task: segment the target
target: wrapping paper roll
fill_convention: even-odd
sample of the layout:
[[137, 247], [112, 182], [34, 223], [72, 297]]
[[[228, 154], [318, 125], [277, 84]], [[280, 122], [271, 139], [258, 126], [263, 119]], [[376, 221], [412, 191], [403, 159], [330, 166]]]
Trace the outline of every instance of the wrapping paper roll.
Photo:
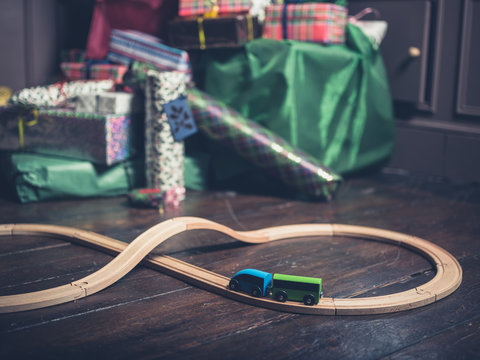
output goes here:
[[55, 107], [60, 105], [69, 99], [86, 94], [97, 94], [108, 91], [114, 90], [114, 80], [78, 80], [80, 81], [62, 82], [46, 86], [40, 86], [23, 89], [13, 95], [9, 101], [10, 104], [41, 107]]
[[264, 169], [272, 175], [278, 177], [285, 183], [293, 187], [300, 193], [312, 199], [331, 199], [342, 180], [341, 176], [321, 164], [314, 158], [304, 153], [276, 135], [272, 132], [256, 123], [245, 118], [222, 103], [196, 89], [190, 89], [187, 97], [198, 128], [211, 138], [219, 141], [255, 165]]
[[145, 126], [145, 150], [146, 182], [148, 188], [160, 189], [162, 193], [166, 192], [173, 189], [184, 189], [184, 146], [183, 142], [174, 140], [164, 107], [165, 104], [176, 99], [180, 96], [185, 95], [186, 85], [190, 75], [180, 72], [159, 72], [155, 70], [148, 70], [145, 88], [146, 103]]

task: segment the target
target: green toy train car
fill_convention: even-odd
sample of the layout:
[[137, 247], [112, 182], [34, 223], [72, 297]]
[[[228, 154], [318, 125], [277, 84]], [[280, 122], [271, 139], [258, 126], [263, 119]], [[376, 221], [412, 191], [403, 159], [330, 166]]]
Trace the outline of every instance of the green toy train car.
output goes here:
[[313, 305], [317, 304], [322, 296], [322, 279], [318, 278], [280, 274], [272, 274], [254, 269], [244, 269], [235, 274], [231, 279], [229, 287], [231, 290], [248, 292], [257, 297], [272, 295], [277, 301], [284, 302], [288, 300], [302, 302], [306, 305]]

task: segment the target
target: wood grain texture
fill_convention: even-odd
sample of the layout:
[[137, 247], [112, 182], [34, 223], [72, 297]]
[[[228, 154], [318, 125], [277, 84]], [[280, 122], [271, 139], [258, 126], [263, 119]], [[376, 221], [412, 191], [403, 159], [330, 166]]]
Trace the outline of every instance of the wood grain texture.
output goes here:
[[[139, 265], [113, 285], [91, 296], [47, 308], [0, 315], [0, 358], [30, 359], [35, 358], [64, 359], [106, 358], [125, 359], [139, 358], [182, 359], [297, 359], [339, 359], [410, 358], [420, 357], [469, 359], [478, 352], [479, 336], [480, 288], [480, 188], [476, 185], [456, 185], [433, 179], [385, 174], [347, 180], [340, 189], [337, 197], [330, 203], [302, 202], [287, 198], [241, 194], [230, 192], [188, 192], [186, 200], [175, 213], [160, 214], [154, 210], [130, 208], [124, 197], [55, 201], [23, 205], [0, 198], [0, 223], [37, 223], [78, 228], [129, 243], [147, 229], [170, 218], [182, 216], [200, 216], [241, 231], [299, 223], [336, 223], [374, 227], [417, 236], [445, 249], [455, 257], [463, 269], [462, 284], [454, 293], [430, 305], [402, 312], [359, 316], [313, 316], [272, 310], [235, 301], [197, 287], [164, 273]], [[229, 278], [240, 269], [252, 267], [272, 272], [323, 277], [326, 296], [345, 299], [386, 295], [422, 286], [435, 277], [434, 266], [422, 256], [406, 248], [391, 244], [342, 236], [308, 237], [254, 245], [244, 244], [218, 232], [197, 229], [176, 235], [151, 252], [151, 256], [165, 255]], [[54, 238], [20, 235], [0, 237], [0, 296], [42, 290], [78, 280], [98, 270], [113, 259], [113, 255]]]

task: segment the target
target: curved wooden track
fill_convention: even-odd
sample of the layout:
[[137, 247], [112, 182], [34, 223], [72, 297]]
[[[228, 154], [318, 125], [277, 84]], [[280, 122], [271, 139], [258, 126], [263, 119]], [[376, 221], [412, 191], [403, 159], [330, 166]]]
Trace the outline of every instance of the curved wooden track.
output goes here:
[[[429, 304], [448, 296], [458, 288], [462, 279], [462, 270], [456, 259], [444, 249], [423, 239], [396, 232], [366, 227], [335, 224], [301, 224], [273, 227], [250, 231], [236, 231], [214, 222], [205, 219], [192, 217], [178, 217], [163, 222], [151, 228], [140, 235], [130, 244], [91, 232], [60, 226], [28, 224], [14, 224], [0, 225], [0, 235], [38, 235], [56, 237], [91, 246], [112, 253], [120, 253], [111, 262], [93, 274], [68, 284], [50, 289], [28, 293], [4, 296], [0, 296], [0, 313], [15, 312], [45, 307], [78, 299], [95, 293], [113, 284], [141, 262], [145, 265], [164, 272], [191, 284], [239, 301], [280, 311], [320, 315], [359, 315], [388, 313], [411, 309]], [[263, 243], [284, 239], [308, 236], [340, 236], [374, 240], [393, 244], [411, 249], [428, 259], [436, 267], [436, 274], [433, 279], [421, 286], [405, 291], [383, 296], [359, 298], [333, 298], [323, 297], [317, 305], [307, 306], [297, 302], [289, 302], [281, 303], [268, 298], [256, 298], [244, 293], [228, 290], [229, 278], [173, 258], [165, 255], [156, 256], [148, 255], [151, 250], [174, 235], [187, 230], [206, 229], [219, 231], [241, 241], [249, 243]]]

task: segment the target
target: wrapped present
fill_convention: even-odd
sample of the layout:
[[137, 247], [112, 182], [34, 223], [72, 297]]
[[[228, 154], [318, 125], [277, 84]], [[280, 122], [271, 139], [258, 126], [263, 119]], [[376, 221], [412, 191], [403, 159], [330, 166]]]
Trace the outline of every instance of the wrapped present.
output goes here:
[[345, 32], [347, 16], [347, 7], [331, 3], [323, 3], [309, 2], [307, 3], [290, 3], [269, 5], [266, 9], [263, 37], [277, 40], [288, 39], [329, 44], [337, 44], [345, 42]]
[[127, 194], [133, 188], [141, 186], [143, 179], [143, 172], [141, 161], [127, 161], [111, 166], [95, 165], [87, 161], [71, 159], [60, 157], [22, 152], [0, 152], [0, 165], [2, 169], [0, 175], [22, 203], [26, 203], [53, 199], [79, 197], [104, 196], [115, 196]]
[[41, 107], [53, 107], [61, 105], [67, 100], [83, 94], [96, 94], [113, 90], [114, 86], [114, 82], [111, 80], [92, 80], [90, 81], [82, 81], [62, 82], [46, 86], [41, 86], [23, 89], [13, 95], [9, 100], [10, 104]]
[[51, 154], [91, 161], [96, 163], [110, 165], [130, 157], [133, 152], [131, 140], [132, 135], [130, 117], [126, 115], [108, 115], [77, 113], [68, 110], [56, 109], [51, 110], [47, 109], [24, 108], [14, 106], [0, 107], [0, 149], [14, 150], [23, 149], [42, 154]]
[[160, 189], [163, 194], [172, 189], [180, 189], [184, 187], [184, 143], [174, 139], [164, 106], [173, 101], [186, 94], [186, 84], [188, 80], [188, 75], [178, 72], [159, 72], [155, 70], [148, 70], [145, 91], [145, 150], [146, 184], [148, 188]]
[[141, 112], [143, 105], [138, 97], [132, 93], [122, 92], [106, 92], [99, 94], [87, 94], [79, 96], [73, 100], [76, 112], [85, 113], [112, 114], [128, 114]]
[[160, 39], [137, 31], [119, 30], [112, 30], [109, 48], [108, 57], [110, 61], [126, 65], [130, 65], [135, 60], [153, 65], [160, 71], [177, 71], [190, 73], [189, 57], [187, 52], [182, 50], [176, 49], [161, 43]]
[[238, 47], [253, 39], [261, 36], [261, 28], [257, 18], [249, 15], [236, 15], [232, 16], [224, 16], [213, 18], [207, 18], [185, 19], [179, 18], [169, 23], [169, 37], [171, 45], [180, 48], [188, 50], [197, 49], [228, 47]]
[[319, 161], [304, 153], [269, 130], [249, 120], [220, 102], [198, 90], [190, 89], [188, 97], [198, 127], [208, 136], [222, 143], [253, 164], [267, 171], [277, 179], [281, 179], [285, 183], [294, 188], [300, 193], [313, 199], [331, 199], [342, 179], [340, 175], [322, 165]]
[[208, 13], [221, 14], [248, 13], [252, 5], [252, 0], [179, 0], [179, 17], [187, 17], [203, 15]]
[[99, 80], [110, 79], [119, 84], [123, 82], [123, 77], [128, 70], [128, 67], [124, 65], [104, 64], [92, 64], [91, 66], [86, 62], [62, 62], [60, 65], [62, 73], [68, 81], [87, 79], [94, 79]]

